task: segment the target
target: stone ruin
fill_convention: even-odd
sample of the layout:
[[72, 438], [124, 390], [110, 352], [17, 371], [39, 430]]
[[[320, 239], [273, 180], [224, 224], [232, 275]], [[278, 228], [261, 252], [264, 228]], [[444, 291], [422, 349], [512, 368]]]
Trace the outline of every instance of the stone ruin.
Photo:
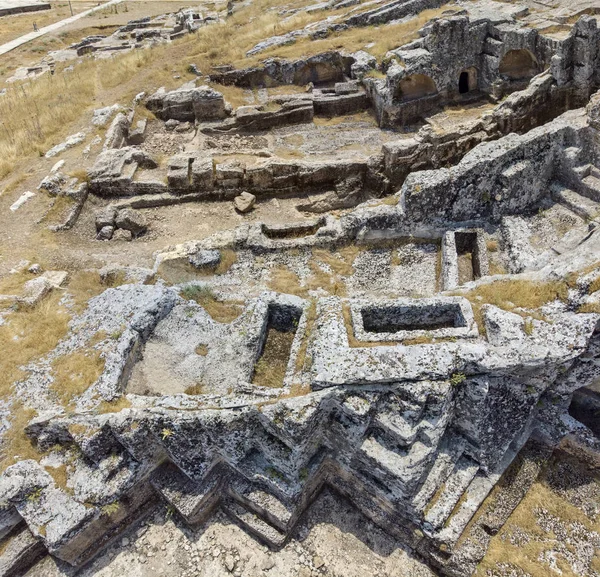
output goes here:
[[[96, 214], [97, 239], [106, 241], [126, 230], [128, 241], [147, 232], [143, 208], [251, 195], [256, 200], [302, 196], [298, 209], [318, 214], [301, 222], [277, 225], [255, 222], [158, 252], [153, 269], [127, 269], [125, 283], [93, 298], [55, 350], [27, 369], [28, 376], [15, 387], [39, 413], [25, 429], [40, 449], [77, 448], [65, 489], [39, 463], [29, 460], [10, 466], [0, 479], [0, 537], [9, 543], [0, 557], [4, 575], [21, 571], [46, 552], [76, 567], [84, 565], [154, 503], [165, 500], [190, 527], [197, 527], [218, 508], [275, 550], [289, 540], [299, 519], [324, 486], [330, 486], [445, 576], [470, 576], [533, 479], [524, 474], [518, 491], [498, 483], [521, 454], [539, 467], [555, 448], [599, 467], [599, 424], [590, 417], [600, 404], [600, 291], [591, 291], [600, 278], [600, 34], [594, 17], [582, 16], [563, 40], [552, 39], [505, 16], [459, 14], [428, 23], [415, 41], [391, 51], [377, 76], [367, 54], [330, 52], [297, 61], [269, 60], [254, 68], [214, 70], [210, 86], [193, 83], [173, 92], [162, 90], [142, 100], [162, 130], [182, 144], [178, 153], [159, 160], [148, 146], [147, 122], [133, 128], [134, 108], [116, 114], [77, 205], [80, 213], [89, 194], [107, 202]], [[319, 159], [286, 160], [277, 156], [265, 135], [283, 128], [370, 109], [377, 119], [380, 151]], [[106, 364], [101, 376], [65, 410], [50, 393], [52, 359], [90, 348], [100, 352]], [[536, 312], [518, 305], [509, 311], [472, 294], [480, 290], [534, 291], [536, 285], [555, 285], [574, 277]], [[449, 104], [490, 103], [485, 112], [448, 131], [427, 124], [407, 134], [392, 133]], [[232, 108], [214, 84], [246, 87], [311, 84], [307, 91], [269, 97], [262, 103]], [[263, 378], [277, 338], [284, 357], [271, 380]], [[244, 159], [227, 158], [225, 144], [232, 138], [245, 138]], [[494, 488], [505, 496], [505, 509], [495, 509], [486, 501]], [[57, 174], [43, 188], [74, 189]], [[122, 410], [105, 412], [104, 404], [123, 402]], [[218, 315], [208, 305], [216, 303], [227, 310]], [[285, 283], [273, 281], [285, 266]]]

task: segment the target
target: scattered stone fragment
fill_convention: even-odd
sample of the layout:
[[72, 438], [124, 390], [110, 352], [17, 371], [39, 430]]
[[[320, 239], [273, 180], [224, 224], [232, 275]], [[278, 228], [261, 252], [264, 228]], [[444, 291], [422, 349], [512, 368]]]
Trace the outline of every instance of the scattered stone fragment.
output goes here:
[[92, 124], [96, 126], [102, 126], [106, 125], [112, 116], [119, 110], [119, 104], [114, 104], [114, 105], [94, 110], [92, 120]]
[[19, 208], [29, 200], [35, 196], [35, 193], [34, 193], [30, 191], [26, 191], [28, 192], [24, 192], [10, 207], [10, 210], [13, 212], [17, 211]]
[[113, 236], [113, 234], [115, 230], [114, 226], [108, 225], [106, 225], [101, 227], [97, 234], [96, 239], [99, 240], [111, 240]]
[[118, 228], [130, 231], [134, 238], [147, 231], [147, 221], [143, 214], [132, 209], [125, 209], [117, 212], [115, 223]]
[[107, 226], [114, 226], [117, 213], [117, 208], [111, 205], [107, 206], [95, 212], [95, 218], [96, 230], [98, 231]]
[[122, 229], [118, 229], [116, 230], [115, 230], [112, 236], [112, 240], [115, 241], [129, 241], [133, 240], [133, 236], [131, 231], [129, 230]]
[[252, 194], [247, 192], [243, 192], [235, 198], [234, 201], [234, 205], [236, 210], [242, 213], [246, 213], [252, 210], [254, 206], [256, 201], [256, 197]]
[[86, 136], [85, 132], [81, 132], [70, 136], [63, 142], [53, 147], [45, 153], [45, 158], [51, 158], [81, 143], [85, 140]]

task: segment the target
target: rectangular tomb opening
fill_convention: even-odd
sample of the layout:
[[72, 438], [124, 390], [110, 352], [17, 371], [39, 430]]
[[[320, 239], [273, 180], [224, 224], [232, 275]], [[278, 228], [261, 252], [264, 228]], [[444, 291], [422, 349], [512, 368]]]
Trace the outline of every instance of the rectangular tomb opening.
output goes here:
[[424, 306], [399, 305], [364, 307], [361, 312], [364, 330], [369, 333], [396, 333], [402, 331], [416, 331], [420, 330], [429, 331], [444, 329], [466, 327], [467, 325], [460, 305], [456, 303], [438, 303]]
[[325, 218], [320, 218], [319, 220], [302, 223], [296, 223], [289, 225], [279, 225], [281, 226], [262, 224], [262, 233], [268, 238], [277, 240], [282, 239], [290, 239], [301, 238], [315, 235], [320, 228], [325, 224]]
[[263, 333], [259, 356], [255, 365], [252, 383], [256, 385], [277, 388], [283, 387], [294, 340], [302, 313], [302, 309], [294, 306], [275, 303], [271, 303], [268, 308], [267, 319]]
[[478, 251], [477, 232], [456, 232], [455, 234], [456, 249], [458, 260], [458, 278], [459, 286], [477, 279], [482, 276]]

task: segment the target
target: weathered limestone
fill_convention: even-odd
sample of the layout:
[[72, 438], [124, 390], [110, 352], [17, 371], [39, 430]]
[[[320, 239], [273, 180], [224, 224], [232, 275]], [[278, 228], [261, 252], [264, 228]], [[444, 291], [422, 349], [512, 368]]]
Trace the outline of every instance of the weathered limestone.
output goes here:
[[[267, 105], [239, 107], [231, 118], [222, 94], [205, 87], [156, 92], [147, 102], [164, 126], [151, 119], [153, 140], [164, 128], [175, 155], [160, 164], [144, 148], [144, 124], [131, 131], [131, 115], [117, 114], [90, 174], [89, 190], [114, 202], [95, 213], [97, 240], [122, 241], [116, 255], [149, 227], [139, 208], [204, 200], [230, 200], [242, 214], [269, 196], [308, 195], [296, 207], [329, 215], [283, 224], [238, 217], [239, 227], [157, 252], [154, 269], [107, 267], [99, 275], [111, 288], [91, 299], [85, 312], [74, 315], [67, 333], [53, 350], [22, 367], [23, 379], [14, 384], [17, 399], [38, 412], [25, 432], [45, 455], [40, 462], [20, 461], [0, 476], [0, 569], [22, 572], [43, 550], [77, 569], [161, 498], [193, 528], [202, 523], [217, 506], [271, 548], [283, 547], [307, 507], [323, 487], [331, 484], [367, 516], [446, 575], [467, 577], [484, 554], [491, 533], [501, 529], [554, 446], [598, 466], [600, 449], [591, 412], [599, 407], [600, 321], [597, 262], [600, 248], [600, 103], [597, 96], [580, 108], [598, 84], [597, 26], [592, 18], [583, 18], [566, 38], [554, 40], [501, 15], [440, 18], [421, 31], [419, 39], [387, 54], [384, 79], [367, 73], [376, 65], [367, 55], [333, 52], [294, 62], [270, 60], [251, 70], [216, 69], [214, 79], [243, 86], [317, 82], [329, 85], [269, 100], [265, 90], [255, 96]], [[373, 105], [383, 127], [416, 121], [436, 107], [453, 102], [466, 103], [484, 96], [503, 102], [458, 127], [437, 131], [434, 119], [412, 136], [385, 143], [382, 153], [284, 161], [272, 156], [263, 143], [283, 136], [258, 134], [274, 127], [360, 111]], [[103, 363], [95, 381], [72, 396], [67, 410], [57, 399], [55, 361], [72, 354], [95, 356]], [[11, 306], [32, 305], [65, 283], [67, 273], [34, 269], [21, 298], [2, 296]], [[353, 25], [372, 25], [441, 4], [436, 1], [385, 2], [356, 15]], [[536, 465], [519, 467], [501, 512], [480, 509], [523, 448]], [[87, 187], [55, 171], [40, 186], [50, 194], [85, 201]], [[553, 281], [556, 295], [528, 308], [516, 292]], [[165, 31], [148, 19], [120, 31], [138, 40], [163, 38]], [[198, 26], [190, 12], [174, 21], [173, 36]], [[393, 198], [373, 198], [351, 211], [333, 212], [396, 189]], [[252, 154], [218, 154], [241, 142]], [[47, 471], [64, 465], [63, 487]]]
[[312, 121], [314, 110], [311, 100], [296, 99], [283, 102], [278, 110], [273, 111], [264, 109], [263, 105], [242, 106], [236, 109], [235, 116], [215, 127], [210, 127], [203, 130], [203, 132], [209, 133], [234, 132], [248, 132], [260, 131], [283, 125]]
[[[599, 85], [597, 53], [594, 47], [599, 33], [594, 20], [584, 17], [576, 25], [566, 40], [555, 43], [531, 29], [505, 24], [499, 25], [503, 18], [499, 15], [498, 22], [491, 20], [476, 20], [471, 22], [467, 16], [457, 16], [433, 22], [424, 29], [424, 37], [389, 53], [389, 63], [385, 79], [366, 79], [365, 84], [374, 104], [381, 126], [400, 125], [413, 122], [442, 103], [471, 100], [485, 94], [497, 100], [510, 93], [525, 89], [532, 78], [547, 68], [557, 84], [581, 105]], [[581, 68], [573, 66], [573, 58], [587, 63]], [[575, 45], [582, 55], [573, 57]]]
[[333, 51], [323, 53], [300, 60], [290, 61], [275, 59], [266, 59], [262, 66], [243, 70], [237, 70], [233, 69], [214, 73], [210, 75], [210, 81], [246, 87], [265, 86], [275, 84], [288, 84], [305, 85], [311, 82], [315, 83], [337, 81], [343, 81], [350, 74], [350, 67], [354, 59]]
[[90, 191], [99, 196], [132, 196], [138, 194], [154, 194], [162, 192], [166, 189], [166, 185], [158, 181], [135, 181], [134, 176], [138, 167], [150, 169], [156, 168], [156, 162], [147, 154], [135, 147], [126, 147], [119, 149], [110, 149], [103, 152], [98, 156], [94, 165], [89, 172], [90, 186]]
[[229, 111], [222, 94], [207, 86], [202, 86], [193, 88], [182, 88], [168, 93], [162, 89], [147, 99], [146, 107], [162, 120], [166, 121], [171, 119], [181, 121], [197, 122], [222, 119], [228, 116]]
[[256, 201], [256, 197], [251, 194], [243, 191], [241, 195], [234, 197], [234, 205], [237, 210], [242, 213], [249, 212], [253, 208]]

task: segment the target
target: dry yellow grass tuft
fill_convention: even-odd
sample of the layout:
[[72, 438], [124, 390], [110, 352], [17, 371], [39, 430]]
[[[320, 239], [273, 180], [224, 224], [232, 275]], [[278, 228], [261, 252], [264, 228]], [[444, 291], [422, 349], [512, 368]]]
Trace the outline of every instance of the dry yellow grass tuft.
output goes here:
[[312, 255], [314, 259], [327, 265], [337, 274], [345, 276], [349, 276], [353, 274], [353, 263], [360, 250], [356, 245], [350, 245], [341, 249], [336, 252], [332, 252], [324, 249], [314, 249]]
[[475, 318], [481, 332], [485, 334], [485, 326], [483, 322], [482, 305], [490, 304], [505, 310], [519, 313], [519, 309], [534, 311], [545, 305], [557, 300], [565, 302], [568, 296], [568, 286], [566, 282], [558, 281], [537, 282], [526, 280], [516, 280], [506, 279], [487, 284], [483, 284], [467, 292], [455, 294], [466, 297], [471, 302]]
[[112, 413], [119, 412], [124, 409], [131, 407], [131, 403], [127, 397], [124, 395], [113, 401], [105, 401], [101, 403], [97, 409], [99, 413]]
[[69, 493], [73, 493], [72, 489], [68, 487], [68, 474], [67, 467], [64, 463], [56, 467], [46, 466], [45, 469], [52, 477], [56, 485], [60, 488]]
[[220, 250], [221, 258], [220, 262], [215, 270], [215, 274], [220, 275], [225, 274], [237, 261], [237, 255], [235, 251], [230, 249]]
[[210, 288], [196, 285], [188, 285], [182, 290], [181, 295], [185, 299], [194, 301], [201, 305], [214, 320], [224, 323], [229, 323], [236, 319], [241, 314], [244, 305], [244, 301], [235, 300], [223, 301], [217, 298]]
[[94, 270], [82, 270], [74, 273], [71, 277], [68, 286], [68, 292], [73, 297], [75, 313], [82, 313], [90, 299], [98, 295], [108, 288], [113, 288], [121, 285], [124, 281], [124, 273], [113, 275], [107, 282], [103, 282], [98, 271]]
[[206, 389], [205, 385], [201, 383], [197, 383], [196, 385], [193, 385], [185, 389], [185, 394], [190, 395], [201, 395], [206, 393]]
[[39, 460], [42, 455], [33, 444], [25, 432], [25, 427], [37, 414], [35, 410], [26, 408], [17, 402], [12, 405], [11, 409], [10, 426], [5, 432], [2, 438], [2, 456], [0, 459], [0, 473], [4, 471], [7, 467], [15, 463], [20, 460], [30, 459]]
[[59, 341], [67, 332], [70, 316], [63, 307], [59, 306], [60, 294], [53, 294], [35, 307], [16, 311], [8, 316], [4, 325], [0, 326], [0, 373], [2, 377], [2, 384], [0, 388], [0, 396], [5, 398], [10, 394], [13, 383], [23, 378], [26, 374], [19, 368], [54, 349]]
[[101, 356], [101, 352], [94, 349], [86, 351], [77, 351], [70, 354], [58, 357], [52, 364], [52, 374], [54, 381], [50, 387], [56, 392], [60, 400], [65, 404], [71, 403], [74, 398], [80, 395], [88, 389], [101, 375], [105, 365], [105, 361]]
[[274, 291], [303, 297], [307, 296], [307, 289], [302, 284], [298, 275], [285, 266], [281, 265], [271, 271], [269, 280], [267, 282], [267, 286]]
[[196, 347], [195, 351], [197, 355], [202, 356], [206, 356], [208, 353], [208, 346], [205, 344], [201, 344]]

